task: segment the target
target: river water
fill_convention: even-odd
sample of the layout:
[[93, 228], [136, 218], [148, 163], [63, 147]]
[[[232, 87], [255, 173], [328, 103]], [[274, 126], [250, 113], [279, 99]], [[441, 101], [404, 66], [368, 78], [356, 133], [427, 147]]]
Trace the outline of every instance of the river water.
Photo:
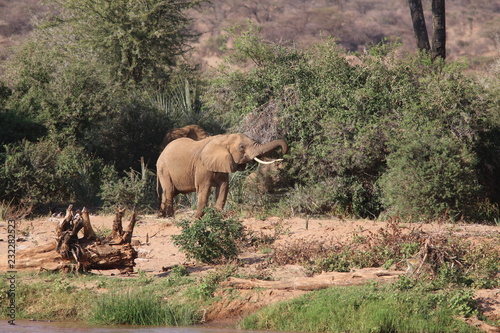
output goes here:
[[0, 321], [0, 333], [60, 333], [64, 332], [79, 333], [165, 333], [257, 333], [252, 331], [237, 330], [233, 329], [196, 327], [183, 328], [175, 327], [141, 326], [92, 326], [81, 323], [55, 322], [33, 321], [28, 321], [16, 320], [14, 325], [9, 325], [7, 320]]

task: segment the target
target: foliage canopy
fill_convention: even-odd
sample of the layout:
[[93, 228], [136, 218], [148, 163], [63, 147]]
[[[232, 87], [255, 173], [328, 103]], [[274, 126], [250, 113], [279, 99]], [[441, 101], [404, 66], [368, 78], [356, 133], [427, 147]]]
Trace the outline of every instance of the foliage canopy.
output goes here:
[[[499, 194], [486, 179], [495, 179], [499, 171], [499, 145], [495, 135], [500, 127], [492, 98], [482, 85], [465, 76], [461, 64], [433, 60], [426, 54], [396, 56], [397, 45], [382, 43], [369, 50], [366, 54], [346, 56], [333, 40], [327, 39], [307, 51], [294, 45], [271, 43], [261, 39], [251, 27], [250, 31], [235, 34], [235, 47], [230, 51], [225, 63], [215, 73], [206, 101], [215, 116], [230, 126], [246, 129], [255, 125], [247, 122], [257, 115], [276, 125], [275, 135], [284, 135], [292, 146], [286, 169], [288, 196], [283, 199], [284, 205], [294, 211], [311, 214], [327, 212], [374, 218], [384, 212], [406, 218], [423, 219], [446, 218], [491, 219], [498, 215], [498, 210]], [[268, 129], [263, 125], [259, 130], [263, 132]]]

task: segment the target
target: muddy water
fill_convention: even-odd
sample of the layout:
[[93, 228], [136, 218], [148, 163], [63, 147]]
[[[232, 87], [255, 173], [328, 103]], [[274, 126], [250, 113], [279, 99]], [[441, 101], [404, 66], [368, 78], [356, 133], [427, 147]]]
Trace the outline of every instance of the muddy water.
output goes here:
[[91, 326], [80, 323], [29, 321], [15, 320], [16, 325], [11, 325], [5, 320], [0, 321], [0, 333], [60, 333], [64, 332], [79, 333], [164, 333], [252, 333], [252, 331], [245, 331], [241, 330], [197, 327], [183, 328], [176, 327], [140, 326]]

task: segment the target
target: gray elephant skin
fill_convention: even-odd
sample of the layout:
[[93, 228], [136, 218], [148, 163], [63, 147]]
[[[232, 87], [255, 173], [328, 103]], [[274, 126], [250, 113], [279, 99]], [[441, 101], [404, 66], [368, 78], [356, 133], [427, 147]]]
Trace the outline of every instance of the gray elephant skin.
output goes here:
[[162, 188], [161, 195], [161, 203], [159, 216], [174, 217], [173, 200], [178, 193], [197, 192], [197, 208], [195, 217], [200, 218], [203, 214], [203, 210], [207, 205], [212, 186], [216, 188], [216, 208], [220, 210], [224, 208], [229, 188], [229, 173], [245, 170], [246, 164], [254, 160], [262, 162], [259, 158], [281, 147], [282, 154], [287, 154], [288, 146], [285, 140], [280, 139], [263, 144], [258, 143], [242, 133], [208, 136], [198, 141], [188, 138], [179, 138], [169, 143], [162, 152], [157, 161], [157, 179]]

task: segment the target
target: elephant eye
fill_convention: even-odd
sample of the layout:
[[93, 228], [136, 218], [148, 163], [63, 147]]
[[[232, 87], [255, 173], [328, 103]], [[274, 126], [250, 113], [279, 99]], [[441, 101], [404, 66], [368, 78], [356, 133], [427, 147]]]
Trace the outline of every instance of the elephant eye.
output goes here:
[[245, 146], [242, 144], [239, 145], [239, 150], [242, 151], [246, 150], [245, 149]]

